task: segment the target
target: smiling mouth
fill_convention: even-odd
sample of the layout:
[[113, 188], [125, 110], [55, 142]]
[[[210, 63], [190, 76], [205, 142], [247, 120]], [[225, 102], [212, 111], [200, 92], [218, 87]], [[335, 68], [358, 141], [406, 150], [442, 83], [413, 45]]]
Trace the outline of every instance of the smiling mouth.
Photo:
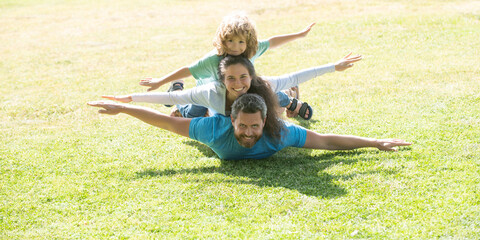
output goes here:
[[246, 87], [241, 87], [243, 88], [234, 89], [236, 88], [233, 89], [234, 91], [239, 92], [243, 91], [245, 88]]
[[256, 144], [257, 140], [257, 136], [254, 135], [250, 136], [241, 135], [241, 136], [236, 137], [238, 141], [238, 143], [242, 146], [246, 148], [251, 148]]

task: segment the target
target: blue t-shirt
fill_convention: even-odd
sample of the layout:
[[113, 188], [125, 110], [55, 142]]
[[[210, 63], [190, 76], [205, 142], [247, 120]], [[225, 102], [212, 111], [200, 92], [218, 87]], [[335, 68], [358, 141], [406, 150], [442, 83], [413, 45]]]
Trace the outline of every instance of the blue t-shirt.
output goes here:
[[221, 159], [229, 160], [250, 159], [261, 159], [266, 158], [286, 147], [292, 146], [301, 148], [305, 144], [307, 132], [305, 128], [284, 121], [286, 128], [281, 132], [282, 140], [280, 143], [276, 143], [269, 137], [264, 134], [252, 148], [246, 148], [241, 146], [236, 139], [234, 135], [234, 130], [230, 118], [216, 113], [213, 117], [195, 118], [191, 120], [189, 130], [189, 137], [205, 144], [211, 148]]
[[[220, 61], [223, 57], [217, 55], [217, 50], [215, 49], [208, 53], [201, 59], [194, 63], [189, 66], [189, 70], [192, 75], [196, 80], [196, 85], [199, 86], [214, 81], [219, 81], [218, 70], [218, 66]], [[269, 40], [265, 40], [258, 43], [258, 48], [256, 54], [249, 60], [254, 64], [255, 59], [262, 55], [266, 51], [268, 50], [269, 46]]]

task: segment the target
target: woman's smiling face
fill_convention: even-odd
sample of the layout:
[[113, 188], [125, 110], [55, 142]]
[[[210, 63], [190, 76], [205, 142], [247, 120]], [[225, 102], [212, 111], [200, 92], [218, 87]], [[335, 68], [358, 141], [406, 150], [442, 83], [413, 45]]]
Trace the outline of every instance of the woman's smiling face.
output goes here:
[[224, 83], [226, 87], [228, 94], [235, 99], [244, 94], [249, 90], [251, 83], [251, 77], [249, 73], [248, 69], [241, 64], [235, 64], [228, 66], [225, 70], [225, 78]]

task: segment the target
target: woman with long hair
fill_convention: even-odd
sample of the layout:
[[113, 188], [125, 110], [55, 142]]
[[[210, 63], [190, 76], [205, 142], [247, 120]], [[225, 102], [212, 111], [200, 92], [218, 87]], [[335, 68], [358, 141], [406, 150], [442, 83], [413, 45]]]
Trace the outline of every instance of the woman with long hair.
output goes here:
[[[353, 66], [353, 62], [361, 60], [361, 56], [358, 55], [351, 57], [350, 54], [337, 62], [307, 69], [292, 73], [276, 77], [261, 77], [257, 76], [253, 65], [247, 58], [240, 56], [227, 56], [220, 61], [219, 68], [219, 72], [220, 82], [213, 82], [183, 91], [138, 93], [129, 95], [119, 96], [114, 96], [108, 95], [103, 97], [109, 99], [126, 103], [133, 101], [176, 105], [193, 104], [207, 107], [215, 113], [219, 113], [228, 116], [230, 113], [232, 103], [237, 97], [245, 93], [256, 93], [262, 96], [267, 103], [269, 109], [275, 109], [279, 107], [278, 101], [275, 95], [276, 92], [296, 86], [304, 82], [329, 72], [342, 71]], [[287, 105], [287, 109], [298, 111], [301, 117], [309, 119], [313, 113], [306, 102], [299, 105], [295, 99]], [[182, 86], [177, 90], [183, 90]]]

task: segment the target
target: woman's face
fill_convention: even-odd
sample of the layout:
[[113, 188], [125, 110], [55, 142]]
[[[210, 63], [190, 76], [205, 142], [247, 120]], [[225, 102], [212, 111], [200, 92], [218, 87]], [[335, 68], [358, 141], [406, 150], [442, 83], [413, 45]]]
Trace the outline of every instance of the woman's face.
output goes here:
[[225, 70], [225, 78], [224, 83], [226, 87], [227, 91], [230, 96], [235, 98], [235, 99], [244, 94], [249, 90], [251, 83], [251, 77], [248, 71], [248, 69], [241, 64], [237, 63], [239, 64], [235, 64], [228, 66]]

